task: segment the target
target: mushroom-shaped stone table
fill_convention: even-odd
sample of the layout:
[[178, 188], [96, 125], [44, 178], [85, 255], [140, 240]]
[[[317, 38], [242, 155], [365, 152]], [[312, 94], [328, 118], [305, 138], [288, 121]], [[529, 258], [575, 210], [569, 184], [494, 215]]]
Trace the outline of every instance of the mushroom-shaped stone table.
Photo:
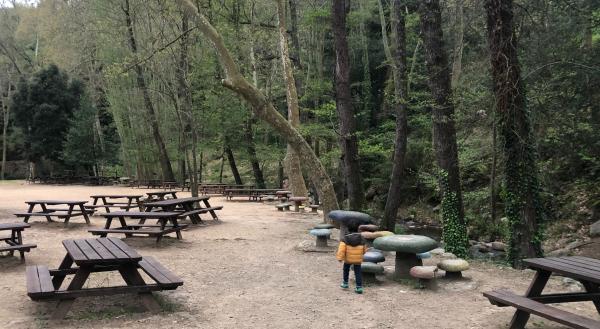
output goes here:
[[396, 253], [394, 279], [403, 279], [410, 278], [410, 269], [415, 266], [422, 266], [422, 260], [418, 258], [416, 254], [427, 252], [437, 247], [437, 242], [429, 237], [417, 235], [390, 235], [388, 236], [380, 237], [374, 240], [373, 244], [375, 248], [386, 251], [395, 251]]
[[316, 204], [312, 204], [314, 205], [309, 205], [310, 210], [311, 208], [311, 213], [318, 213], [318, 209], [320, 208], [320, 205]]
[[356, 232], [360, 225], [372, 223], [373, 218], [367, 214], [359, 212], [353, 211], [338, 210], [334, 210], [329, 212], [328, 216], [331, 220], [340, 224], [340, 241], [349, 231]]
[[426, 287], [432, 287], [433, 280], [436, 278], [438, 269], [436, 266], [415, 266], [410, 269], [409, 274], [414, 278], [418, 279], [420, 284], [421, 288]]
[[444, 259], [436, 266], [440, 269], [446, 272], [445, 278], [462, 278], [462, 272], [469, 269], [469, 264], [466, 260], [462, 259]]
[[331, 234], [331, 230], [329, 229], [313, 229], [308, 233], [316, 237], [316, 247], [327, 247], [327, 241], [329, 238]]
[[286, 203], [281, 203], [283, 204], [279, 204], [275, 206], [278, 210], [279, 211], [289, 211], [291, 205]]
[[290, 197], [289, 200], [290, 201], [294, 203], [294, 211], [296, 212], [300, 212], [300, 207], [304, 202], [308, 200], [308, 198], [306, 197]]
[[363, 280], [366, 282], [377, 282], [376, 275], [383, 274], [384, 272], [384, 267], [381, 265], [375, 263], [367, 262], [363, 262], [361, 265], [361, 270], [363, 274]]
[[[367, 247], [368, 246], [372, 246], [374, 240], [377, 238], [390, 235], [394, 235], [394, 233], [389, 231], [378, 231], [372, 232], [364, 231], [360, 233], [362, 237], [366, 242]], [[367, 225], [362, 225], [358, 228], [365, 226]]]
[[275, 193], [279, 200], [280, 199], [282, 201], [287, 201], [287, 200], [292, 193], [291, 191], [285, 190], [279, 190], [281, 191], [276, 191]]

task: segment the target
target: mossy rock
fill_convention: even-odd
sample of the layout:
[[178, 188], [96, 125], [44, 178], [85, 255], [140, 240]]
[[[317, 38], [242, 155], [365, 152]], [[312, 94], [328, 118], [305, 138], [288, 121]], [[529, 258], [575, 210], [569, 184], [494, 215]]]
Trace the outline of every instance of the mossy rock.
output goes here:
[[373, 245], [375, 248], [386, 251], [394, 251], [404, 253], [408, 253], [417, 254], [429, 251], [437, 247], [438, 243], [429, 237], [417, 235], [390, 235], [388, 236], [380, 237], [374, 240]]

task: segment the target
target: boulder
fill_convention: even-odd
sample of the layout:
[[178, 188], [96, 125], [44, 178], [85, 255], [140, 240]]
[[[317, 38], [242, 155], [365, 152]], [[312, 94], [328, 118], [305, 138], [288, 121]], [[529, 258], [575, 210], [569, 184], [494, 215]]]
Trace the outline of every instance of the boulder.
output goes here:
[[597, 222], [591, 225], [590, 228], [590, 235], [593, 237], [600, 236], [600, 221], [597, 221]]
[[507, 248], [506, 244], [502, 242], [495, 241], [491, 243], [491, 249], [499, 251], [506, 251], [507, 249]]
[[446, 252], [445, 251], [443, 248], [436, 248], [432, 250], [429, 252], [433, 255], [441, 255]]
[[452, 253], [448, 252], [445, 252], [439, 256], [444, 259], [455, 259], [458, 257]]

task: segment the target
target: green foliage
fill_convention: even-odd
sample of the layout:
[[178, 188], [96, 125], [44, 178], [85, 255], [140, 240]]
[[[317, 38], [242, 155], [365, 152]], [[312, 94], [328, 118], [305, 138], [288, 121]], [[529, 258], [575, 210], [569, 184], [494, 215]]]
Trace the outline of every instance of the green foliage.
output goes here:
[[454, 191], [450, 191], [448, 187], [448, 176], [447, 172], [440, 170], [438, 177], [443, 193], [441, 205], [441, 212], [443, 228], [442, 238], [445, 244], [445, 250], [452, 253], [461, 258], [466, 258], [468, 255], [468, 239], [467, 228], [464, 220], [460, 215], [460, 210], [459, 201], [457, 195]]

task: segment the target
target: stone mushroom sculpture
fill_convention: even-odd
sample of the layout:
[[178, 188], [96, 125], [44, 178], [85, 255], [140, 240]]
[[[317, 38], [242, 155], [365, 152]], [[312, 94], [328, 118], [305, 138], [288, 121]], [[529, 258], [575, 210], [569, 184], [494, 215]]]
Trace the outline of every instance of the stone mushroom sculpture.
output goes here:
[[466, 260], [462, 259], [444, 259], [436, 266], [440, 269], [446, 272], [445, 278], [462, 278], [462, 272], [469, 269], [469, 264]]
[[[378, 231], [372, 232], [364, 231], [360, 233], [362, 237], [365, 241], [367, 246], [372, 246], [374, 240], [377, 238], [390, 235], [394, 235], [394, 233], [389, 231]], [[366, 225], [360, 225], [362, 226], [360, 227], [364, 226]]]
[[279, 190], [281, 191], [276, 191], [276, 195], [279, 199], [279, 200], [283, 202], [288, 200], [288, 198], [292, 193], [291, 191], [285, 190]]
[[333, 221], [339, 223], [340, 227], [340, 240], [350, 231], [356, 232], [360, 225], [372, 223], [373, 218], [367, 214], [359, 212], [353, 211], [338, 210], [334, 210], [328, 213], [328, 217]]
[[329, 238], [331, 234], [331, 230], [329, 229], [313, 229], [308, 233], [311, 235], [316, 237], [316, 247], [327, 247], [327, 241]]
[[390, 235], [388, 236], [380, 237], [374, 240], [373, 244], [375, 248], [386, 251], [395, 251], [396, 253], [394, 279], [403, 279], [410, 278], [409, 272], [412, 267], [417, 266], [422, 266], [422, 260], [418, 258], [416, 254], [427, 252], [437, 247], [437, 242], [429, 237], [417, 235]]
[[321, 223], [316, 225], [312, 228], [317, 229], [331, 229], [335, 227], [331, 224], [327, 223]]
[[366, 282], [371, 282], [369, 283], [377, 282], [376, 275], [383, 274], [384, 272], [384, 267], [381, 265], [375, 263], [367, 262], [363, 262], [361, 266], [361, 268], [363, 275], [363, 280]]
[[301, 206], [303, 202], [307, 201], [309, 199], [306, 197], [291, 197], [290, 196], [289, 201], [292, 201], [294, 204], [294, 211], [296, 212], [300, 212], [300, 206]]
[[379, 250], [371, 249], [370, 250], [366, 252], [363, 256], [363, 260], [364, 262], [373, 263], [377, 263], [384, 262], [385, 260], [385, 256]]
[[311, 204], [313, 205], [309, 205], [310, 210], [311, 208], [311, 213], [318, 213], [318, 209], [320, 208], [320, 205], [316, 204]]
[[290, 204], [284, 203], [280, 204], [279, 204], [275, 206], [278, 210], [279, 211], [289, 211], [290, 209]]
[[438, 269], [436, 266], [415, 266], [410, 269], [409, 274], [414, 278], [418, 279], [421, 288], [427, 287], [432, 288], [433, 280], [436, 278]]
[[374, 232], [379, 230], [379, 228], [377, 225], [371, 224], [366, 224], [364, 225], [360, 225], [358, 228], [358, 232]]

